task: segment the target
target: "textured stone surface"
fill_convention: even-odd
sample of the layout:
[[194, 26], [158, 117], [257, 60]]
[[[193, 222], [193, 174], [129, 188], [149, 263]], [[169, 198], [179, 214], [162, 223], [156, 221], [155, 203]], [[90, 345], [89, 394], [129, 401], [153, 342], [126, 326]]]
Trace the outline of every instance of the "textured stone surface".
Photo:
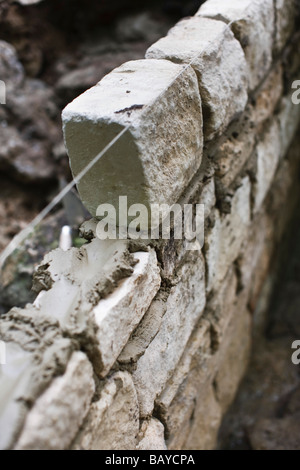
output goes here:
[[139, 430], [139, 413], [136, 392], [130, 375], [126, 372], [118, 372], [111, 377], [105, 384], [101, 391], [99, 399], [92, 404], [88, 415], [79, 433], [74, 442], [73, 448], [83, 450], [135, 450], [137, 442], [137, 437]]
[[259, 211], [269, 190], [275, 175], [276, 170], [279, 162], [281, 147], [279, 126], [277, 121], [273, 121], [269, 126], [264, 136], [257, 146], [257, 171], [255, 187], [255, 195], [254, 208], [255, 212]]
[[283, 93], [283, 69], [281, 64], [277, 64], [271, 71], [261, 85], [257, 91], [254, 98], [255, 105], [254, 108], [254, 114], [253, 119], [255, 123], [256, 128], [256, 132], [260, 132], [265, 121], [269, 118], [273, 116], [277, 105]]
[[0, 449], [10, 449], [15, 443], [20, 433], [30, 406], [52, 381], [54, 377], [63, 373], [73, 349], [71, 340], [61, 337], [53, 323], [36, 318], [36, 313], [32, 307], [25, 310], [14, 309], [0, 321], [0, 339], [6, 343], [6, 364], [0, 367]]
[[193, 411], [196, 399], [199, 393], [212, 378], [213, 370], [212, 364], [211, 347], [210, 325], [208, 321], [201, 319], [199, 324], [195, 329], [190, 339], [174, 373], [169, 380], [160, 396], [156, 400], [156, 409], [165, 425], [168, 445], [169, 449], [180, 449], [182, 446], [188, 431], [184, 431], [185, 427], [189, 428], [190, 421]]
[[70, 158], [73, 174], [76, 175], [121, 131], [129, 125], [130, 128], [100, 161], [94, 167], [92, 172], [81, 180], [78, 187], [83, 202], [94, 217], [99, 204], [109, 203], [118, 209], [120, 196], [126, 195], [128, 199], [128, 206], [135, 203], [144, 204], [148, 207], [150, 203], [174, 204], [200, 165], [202, 156], [202, 111], [196, 76], [192, 68], [183, 70], [183, 66], [173, 64], [168, 61], [144, 60], [125, 63], [108, 75], [94, 87], [69, 104], [63, 113], [64, 135]]
[[175, 27], [171, 29], [166, 37], [161, 39], [147, 50], [146, 57], [154, 59], [169, 59], [176, 63], [190, 63], [197, 73], [203, 106], [205, 137], [210, 140], [217, 134], [222, 132], [232, 120], [238, 116], [244, 110], [247, 100], [247, 90], [248, 82], [245, 59], [241, 47], [228, 27], [221, 22], [199, 17], [195, 17], [179, 22]]
[[132, 334], [126, 345], [118, 358], [118, 360], [121, 364], [132, 363], [136, 362], [139, 357], [142, 356], [148, 346], [156, 335], [160, 328], [163, 316], [166, 310], [166, 302], [162, 299], [158, 298], [153, 300], [148, 310], [140, 323], [136, 329]]
[[135, 253], [134, 257], [138, 262], [131, 277], [126, 280], [110, 295], [106, 298], [100, 301], [94, 311], [95, 323], [97, 327], [97, 337], [101, 358], [102, 367], [100, 375], [105, 376], [109, 371], [115, 361], [129, 339], [130, 335], [144, 315], [151, 303], [160, 286], [160, 276], [156, 256], [154, 250], [147, 253]]
[[167, 450], [166, 444], [164, 438], [164, 427], [161, 422], [154, 418], [151, 418], [150, 421], [144, 421], [141, 428], [139, 435], [139, 442], [137, 446], [137, 450]]
[[178, 284], [171, 289], [170, 295], [167, 301], [167, 307], [160, 330], [143, 355], [137, 363], [137, 367], [133, 375], [134, 382], [136, 386], [140, 407], [141, 416], [147, 416], [152, 412], [154, 405], [154, 400], [161, 392], [174, 371], [181, 356], [188, 340], [198, 319], [202, 314], [205, 304], [205, 295], [204, 262], [202, 256], [199, 254], [197, 259], [192, 263], [186, 263], [182, 268], [178, 280]]
[[290, 37], [294, 29], [295, 25], [295, 21], [299, 7], [299, 1], [297, 6], [297, 0], [275, 0], [275, 12], [276, 26], [275, 49], [275, 53], [279, 53], [283, 48]]
[[250, 192], [251, 186], [248, 176], [242, 180], [242, 183], [235, 193], [232, 199], [231, 213], [220, 218], [218, 211], [215, 212], [215, 222], [213, 228], [207, 233], [205, 247], [206, 245], [205, 256], [208, 268], [207, 283], [207, 288], [208, 292], [213, 288], [217, 288], [219, 284], [224, 278], [229, 267], [235, 260], [238, 256], [241, 245], [247, 232], [248, 227], [250, 223]]
[[240, 256], [238, 260], [238, 265], [240, 277], [239, 279], [240, 287], [241, 288], [247, 291], [247, 295], [249, 299], [249, 307], [253, 310], [257, 302], [258, 295], [266, 278], [270, 262], [273, 245], [272, 239], [273, 233], [273, 225], [265, 214], [258, 214], [251, 225], [247, 239], [244, 241]]
[[219, 179], [217, 184], [221, 183], [223, 187], [229, 187], [235, 180], [250, 157], [254, 149], [256, 137], [256, 132], [253, 108], [249, 103], [243, 116], [237, 122], [232, 124], [224, 134], [220, 142], [217, 142], [213, 148], [209, 150], [209, 155], [214, 161], [216, 169], [216, 174]]
[[275, 24], [273, 0], [207, 0], [200, 8], [198, 15], [211, 18], [217, 19], [229, 24], [236, 37], [240, 42], [244, 50], [249, 70], [249, 74], [250, 90], [255, 89], [270, 67], [272, 60], [273, 38], [275, 30]]
[[229, 324], [219, 351], [218, 371], [214, 380], [214, 385], [216, 398], [221, 408], [224, 414], [233, 400], [239, 384], [247, 368], [250, 353], [251, 341], [251, 317], [246, 305], [247, 301], [246, 296], [241, 295], [233, 309], [234, 313]]
[[35, 287], [37, 291], [43, 289], [35, 302], [35, 307], [42, 316], [55, 319], [59, 322], [60, 328], [69, 335], [79, 336], [93, 362], [96, 372], [102, 376], [106, 375], [127, 342], [131, 334], [147, 310], [160, 285], [160, 276], [155, 253], [153, 250], [131, 254], [128, 250], [128, 243], [124, 240], [103, 240], [93, 239], [91, 243], [84, 246], [80, 249], [72, 249], [66, 252], [58, 249], [45, 257], [43, 264], [39, 267], [35, 276]]
[[0, 367], [1, 400], [0, 423], [0, 446], [1, 450], [10, 448], [14, 443], [22, 426], [28, 410], [24, 402], [20, 399], [24, 393], [24, 389], [28, 388], [30, 380], [30, 373], [28, 373], [32, 364], [32, 356], [29, 352], [25, 352], [20, 346], [12, 343], [6, 343], [6, 358], [7, 364]]
[[292, 93], [291, 95], [286, 96], [281, 100], [279, 112], [278, 116], [280, 129], [280, 142], [281, 148], [280, 155], [282, 159], [286, 154], [298, 128], [300, 123], [300, 105], [294, 105], [292, 101]]
[[74, 352], [71, 358], [64, 375], [55, 379], [47, 390], [36, 402], [33, 408], [28, 415], [20, 438], [16, 446], [16, 450], [60, 450], [67, 449], [71, 443], [84, 419], [89, 409], [91, 400], [95, 390], [92, 367], [84, 354], [80, 352]]
[[182, 450], [211, 450], [215, 448], [217, 437], [217, 431], [221, 422], [222, 414], [220, 406], [216, 399], [212, 385], [209, 388], [203, 389], [196, 403], [196, 406], [194, 410], [192, 423], [187, 432], [187, 437], [182, 446]]

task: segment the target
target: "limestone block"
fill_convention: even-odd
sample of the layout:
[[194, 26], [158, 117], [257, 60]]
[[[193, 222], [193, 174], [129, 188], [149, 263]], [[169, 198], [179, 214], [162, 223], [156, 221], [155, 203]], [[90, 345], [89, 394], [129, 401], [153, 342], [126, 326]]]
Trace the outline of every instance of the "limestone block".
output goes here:
[[215, 222], [213, 228], [206, 234], [205, 255], [208, 269], [207, 278], [207, 292], [218, 288], [219, 283], [223, 280], [230, 266], [238, 257], [240, 248], [245, 237], [249, 226], [251, 217], [250, 202], [250, 198], [251, 186], [249, 177], [244, 177], [241, 184], [235, 193], [232, 199], [231, 213], [221, 217], [216, 209], [215, 214]]
[[225, 133], [221, 142], [217, 142], [213, 149], [209, 152], [216, 164], [216, 174], [223, 187], [228, 188], [235, 180], [250, 157], [254, 149], [256, 136], [256, 132], [253, 107], [249, 104], [247, 107], [245, 112], [238, 122], [231, 125]]
[[152, 301], [160, 286], [160, 275], [155, 252], [152, 250], [147, 253], [141, 252], [133, 254], [138, 263], [135, 268], [133, 275], [127, 279], [111, 294], [106, 298], [100, 301], [93, 311], [97, 330], [96, 336], [98, 341], [102, 364], [103, 368], [100, 374], [102, 377], [106, 375], [126, 344], [131, 334], [138, 324], [148, 309]]
[[220, 406], [214, 394], [214, 391], [212, 385], [205, 390], [198, 399], [194, 410], [192, 423], [188, 431], [188, 434], [182, 446], [182, 450], [212, 450], [215, 448], [219, 426], [221, 422], [222, 414]]
[[161, 393], [174, 371], [183, 352], [198, 319], [200, 318], [204, 308], [206, 299], [205, 292], [205, 270], [203, 257], [197, 253], [197, 258], [194, 258], [194, 263], [188, 263], [184, 264], [178, 276], [178, 283], [173, 287], [167, 300], [167, 305], [165, 314], [159, 331], [145, 352], [143, 356], [138, 360], [136, 369], [133, 375], [133, 379], [136, 387], [140, 406], [140, 412], [142, 417], [146, 417], [150, 415], [153, 410], [155, 398]]
[[275, 45], [274, 49], [275, 53], [279, 53], [284, 47], [290, 37], [294, 31], [295, 25], [295, 21], [297, 16], [297, 12], [299, 8], [299, 3], [297, 7], [297, 0], [275, 0], [275, 8], [276, 30]]
[[72, 249], [67, 251], [57, 250], [46, 256], [36, 275], [35, 285], [48, 287], [49, 291], [42, 291], [36, 301], [36, 307], [42, 316], [58, 320], [61, 330], [69, 335], [79, 337], [93, 363], [96, 372], [102, 377], [106, 375], [126, 344], [131, 334], [135, 329], [149, 307], [159, 288], [161, 280], [155, 252], [151, 249], [145, 252], [137, 252], [133, 254], [128, 251], [128, 242], [124, 240], [101, 240], [97, 239], [79, 249]]
[[280, 109], [278, 115], [280, 131], [280, 139], [281, 147], [280, 156], [281, 158], [285, 157], [288, 150], [292, 142], [300, 123], [300, 105], [293, 104], [292, 99], [292, 93], [287, 96], [282, 98], [280, 105]]
[[239, 41], [244, 50], [249, 72], [249, 78], [250, 90], [254, 90], [266, 74], [271, 65], [272, 61], [273, 38], [275, 31], [275, 20], [273, 0], [207, 0], [200, 8], [197, 15], [222, 21], [229, 24], [236, 37]]
[[0, 395], [1, 399], [0, 416], [0, 449], [3, 450], [10, 448], [13, 444], [22, 426], [28, 410], [26, 405], [20, 399], [24, 390], [29, 386], [32, 361], [32, 356], [29, 352], [25, 352], [20, 346], [13, 343], [6, 343], [6, 354], [7, 364], [0, 366]]
[[256, 127], [256, 132], [260, 132], [265, 121], [269, 118], [273, 116], [277, 105], [283, 94], [283, 69], [281, 64], [277, 64], [271, 71], [261, 85], [257, 91], [254, 98], [255, 102], [253, 117]]
[[173, 449], [180, 449], [187, 435], [183, 430], [185, 427], [186, 423], [190, 424], [190, 418], [194, 408], [195, 401], [201, 390], [211, 381], [215, 371], [213, 365], [213, 358], [211, 355], [211, 348], [210, 325], [208, 321], [201, 319], [199, 323], [192, 334], [184, 352], [178, 364], [174, 373], [166, 385], [160, 396], [156, 398], [155, 407], [166, 427], [166, 433], [168, 440], [168, 448]]
[[92, 366], [82, 352], [74, 352], [71, 358], [64, 375], [55, 379], [43, 395], [38, 398], [33, 408], [28, 415], [21, 435], [15, 448], [18, 450], [60, 450], [67, 449], [74, 438], [86, 415], [89, 410], [90, 405], [95, 389]]
[[[151, 203], [171, 205], [175, 203], [201, 164], [202, 154], [202, 110], [196, 75], [193, 69], [173, 64], [168, 61], [150, 60], [140, 60], [125, 63], [105, 77], [95, 86], [77, 98], [65, 108], [62, 115], [65, 141], [68, 151], [73, 175], [76, 176], [120, 132], [129, 126], [125, 133], [78, 184], [78, 189], [83, 202], [92, 215], [96, 216], [97, 209], [100, 204], [108, 203], [119, 209], [119, 196], [128, 196], [128, 207], [134, 204], [144, 204], [148, 208]], [[117, 222], [123, 226], [119, 218]]]
[[222, 342], [228, 328], [228, 326], [237, 309], [237, 292], [239, 287], [237, 278], [234, 267], [232, 265], [229, 269], [227, 274], [217, 290], [207, 303], [205, 317], [210, 322], [212, 335], [212, 349], [216, 352], [219, 348]]
[[272, 252], [273, 225], [266, 214], [261, 213], [255, 218], [251, 227], [247, 238], [244, 242], [238, 262], [240, 277], [240, 287], [246, 290], [249, 297], [249, 306], [254, 310], [259, 293], [266, 278]]
[[131, 364], [137, 361], [139, 357], [143, 354], [148, 346], [156, 335], [160, 328], [163, 316], [166, 310], [166, 304], [164, 300], [159, 298], [153, 300], [148, 310], [138, 326], [131, 336], [128, 342], [118, 358], [118, 362], [122, 364]]
[[139, 442], [137, 446], [137, 450], [167, 450], [167, 449], [164, 437], [164, 427], [162, 423], [158, 420], [152, 417], [149, 421], [144, 421], [141, 428], [139, 435]]
[[250, 353], [251, 343], [251, 316], [246, 306], [247, 300], [247, 296], [241, 296], [239, 300], [240, 304], [240, 308], [236, 308], [235, 313], [232, 317], [223, 341], [220, 347], [218, 363], [218, 371], [214, 381], [216, 394], [216, 398], [224, 414], [233, 400], [239, 384], [247, 368]]
[[254, 186], [254, 211], [258, 213], [270, 188], [273, 181], [280, 157], [281, 146], [279, 125], [277, 121], [273, 121], [269, 126], [266, 132], [257, 146], [257, 169], [256, 182]]
[[221, 22], [199, 17], [195, 17], [183, 20], [170, 30], [167, 36], [161, 39], [149, 48], [146, 54], [147, 59], [168, 59], [178, 63], [191, 63], [197, 74], [199, 82], [200, 92], [203, 104], [204, 128], [205, 137], [209, 140], [224, 130], [232, 120], [238, 116], [244, 110], [248, 99], [247, 92], [248, 82], [246, 61], [241, 47], [229, 28]]
[[73, 448], [79, 450], [132, 450], [136, 449], [137, 441], [137, 436], [139, 432], [139, 413], [136, 392], [130, 375], [126, 372], [118, 372], [107, 380], [101, 392], [99, 399], [92, 404], [86, 419], [79, 433], [74, 442]]
[[0, 339], [6, 344], [6, 364], [1, 366], [0, 371], [0, 449], [9, 449], [13, 447], [22, 429], [27, 414], [31, 405], [52, 381], [54, 377], [63, 373], [73, 349], [72, 341], [61, 336], [54, 323], [36, 318], [37, 313], [30, 305], [26, 310], [14, 309], [0, 320]]

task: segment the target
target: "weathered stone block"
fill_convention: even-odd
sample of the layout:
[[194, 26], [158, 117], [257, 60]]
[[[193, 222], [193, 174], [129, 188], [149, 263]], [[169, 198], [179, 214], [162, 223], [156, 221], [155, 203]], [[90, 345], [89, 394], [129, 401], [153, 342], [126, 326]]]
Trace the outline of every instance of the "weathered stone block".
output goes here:
[[214, 386], [217, 400], [223, 413], [225, 413], [233, 400], [239, 384], [246, 370], [248, 363], [250, 353], [251, 341], [251, 316], [246, 306], [247, 301], [247, 297], [242, 295], [238, 300], [237, 306], [240, 304], [240, 308], [236, 307], [227, 330], [223, 341], [220, 347], [218, 361], [218, 370], [214, 382]]
[[195, 401], [200, 391], [210, 383], [215, 372], [212, 362], [211, 349], [210, 322], [200, 318], [200, 323], [195, 329], [178, 364], [174, 373], [169, 380], [161, 394], [155, 401], [155, 408], [165, 425], [168, 445], [169, 449], [180, 449], [186, 437], [187, 433], [183, 432], [186, 423], [190, 424], [190, 418], [194, 408]]
[[140, 412], [142, 417], [146, 417], [150, 415], [153, 410], [156, 397], [161, 393], [174, 371], [183, 352], [197, 321], [203, 312], [205, 304], [205, 271], [203, 257], [199, 254], [193, 263], [187, 263], [183, 266], [178, 274], [178, 284], [172, 288], [167, 301], [166, 311], [159, 331], [141, 358], [137, 361], [137, 367], [133, 375], [133, 379], [136, 387], [140, 406]]
[[96, 216], [97, 209], [100, 204], [109, 203], [119, 209], [119, 196], [128, 196], [128, 206], [135, 203], [144, 204], [148, 208], [151, 203], [171, 205], [175, 203], [201, 164], [202, 152], [202, 110], [196, 75], [193, 69], [173, 64], [168, 61], [150, 60], [140, 60], [126, 63], [105, 77], [95, 86], [80, 96], [67, 106], [63, 112], [64, 135], [73, 175], [78, 175], [93, 158], [123, 130], [130, 126], [125, 133], [78, 184], [78, 189], [83, 202], [93, 216]]
[[118, 372], [111, 377], [105, 384], [101, 392], [99, 399], [92, 404], [83, 426], [75, 440], [73, 445], [73, 449], [80, 450], [135, 450], [137, 443], [137, 437], [139, 430], [139, 413], [136, 392], [130, 375], [126, 372]]
[[295, 26], [295, 22], [299, 8], [299, 2], [297, 6], [297, 0], [275, 0], [275, 10], [276, 32], [274, 50], [276, 54], [280, 52], [284, 47], [290, 37], [294, 31]]
[[164, 437], [164, 427], [162, 423], [158, 420], [154, 418], [151, 418], [150, 421], [144, 421], [141, 427], [138, 438], [139, 438], [139, 442], [137, 446], [137, 450], [167, 450], [167, 449]]
[[259, 133], [262, 129], [262, 127], [267, 119], [273, 116], [274, 112], [279, 101], [283, 93], [283, 69], [281, 64], [277, 64], [271, 71], [261, 85], [257, 91], [254, 97], [255, 104], [253, 112], [253, 118], [255, 122], [256, 129], [256, 133]]
[[1, 366], [0, 371], [0, 449], [9, 449], [14, 446], [24, 424], [25, 419], [31, 404], [35, 402], [40, 394], [49, 386], [54, 377], [63, 373], [73, 349], [72, 340], [62, 337], [55, 327], [55, 322], [47, 321], [36, 318], [36, 312], [31, 306], [24, 310], [15, 309], [2, 318], [0, 324], [0, 339], [6, 343], [6, 364]]
[[273, 0], [207, 0], [200, 8], [197, 15], [220, 20], [228, 24], [241, 44], [244, 50], [249, 71], [250, 90], [254, 90], [266, 74], [271, 65], [272, 61], [273, 38], [275, 31], [275, 20]]
[[163, 298], [158, 298], [153, 300], [148, 310], [138, 326], [131, 336], [120, 355], [118, 358], [118, 362], [122, 364], [131, 364], [137, 361], [139, 357], [143, 355], [146, 349], [159, 331], [166, 308], [166, 303]]
[[219, 426], [221, 422], [222, 414], [220, 406], [215, 396], [214, 391], [212, 386], [207, 387], [209, 388], [204, 389], [198, 399], [194, 410], [192, 423], [188, 430], [188, 434], [182, 446], [182, 450], [212, 450], [215, 448]]
[[249, 104], [247, 107], [245, 112], [238, 122], [232, 124], [225, 133], [220, 141], [215, 144], [212, 149], [209, 150], [209, 155], [214, 161], [216, 169], [216, 175], [218, 178], [217, 184], [221, 183], [224, 188], [228, 188], [235, 180], [249, 159], [254, 149], [256, 136], [256, 132], [253, 107]]
[[72, 249], [66, 252], [57, 250], [46, 256], [36, 275], [35, 286], [43, 286], [51, 290], [41, 292], [35, 304], [41, 315], [58, 321], [61, 330], [69, 335], [79, 337], [80, 342], [85, 345], [86, 350], [93, 363], [96, 372], [102, 377], [106, 375], [126, 344], [131, 334], [142, 318], [149, 307], [159, 288], [161, 281], [155, 251], [151, 249], [145, 252], [138, 252], [131, 254], [128, 250], [128, 242], [120, 240], [101, 240], [93, 239], [91, 243], [84, 246], [80, 249]]
[[95, 389], [92, 366], [82, 352], [74, 352], [71, 358], [64, 375], [55, 379], [43, 395], [38, 398], [33, 408], [28, 415], [21, 435], [15, 448], [18, 450], [63, 450], [68, 448], [75, 436], [85, 417], [89, 410], [90, 405]]
[[169, 31], [168, 35], [160, 40], [149, 48], [146, 54], [146, 58], [159, 59], [169, 59], [176, 63], [190, 63], [197, 73], [203, 106], [204, 124], [204, 131], [206, 139], [210, 140], [217, 134], [221, 133], [228, 125], [234, 119], [244, 110], [248, 99], [247, 92], [248, 80], [246, 62], [242, 49], [227, 26], [220, 22], [200, 17], [195, 17], [182, 21]]
[[280, 131], [280, 139], [281, 147], [280, 156], [281, 158], [285, 157], [288, 150], [291, 144], [300, 123], [300, 105], [293, 104], [292, 99], [292, 93], [281, 100], [280, 107], [278, 115]]
[[254, 211], [258, 213], [270, 188], [279, 162], [281, 147], [279, 126], [276, 120], [270, 124], [261, 140], [260, 141], [257, 146], [257, 167], [256, 182], [254, 186]]
[[241, 245], [247, 232], [251, 217], [250, 202], [250, 198], [251, 186], [249, 177], [244, 177], [241, 185], [235, 193], [232, 199], [231, 213], [221, 217], [216, 209], [215, 214], [215, 222], [213, 228], [206, 234], [205, 251], [205, 256], [208, 270], [207, 277], [207, 292], [218, 288], [219, 283], [223, 280], [231, 264], [237, 259]]

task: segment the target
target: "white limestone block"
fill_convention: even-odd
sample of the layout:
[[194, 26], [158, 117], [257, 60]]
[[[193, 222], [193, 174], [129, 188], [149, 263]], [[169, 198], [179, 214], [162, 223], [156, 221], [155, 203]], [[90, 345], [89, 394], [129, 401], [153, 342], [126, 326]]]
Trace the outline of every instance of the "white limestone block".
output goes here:
[[89, 412], [83, 426], [76, 438], [73, 445], [73, 449], [78, 450], [135, 450], [137, 443], [137, 437], [139, 430], [139, 412], [136, 392], [130, 374], [126, 372], [116, 372], [105, 384], [101, 392], [99, 399], [92, 404]]
[[210, 140], [217, 134], [222, 133], [231, 121], [244, 111], [248, 97], [247, 92], [248, 82], [246, 61], [242, 48], [231, 31], [224, 23], [200, 17], [195, 17], [181, 21], [173, 28], [169, 32], [167, 36], [161, 39], [149, 48], [146, 54], [146, 58], [153, 59], [168, 59], [176, 63], [190, 63], [197, 73], [202, 101], [204, 121], [204, 131], [206, 139]]
[[[193, 69], [158, 60], [139, 60], [123, 64], [101, 80], [98, 84], [77, 98], [65, 108], [62, 115], [65, 142], [68, 150], [72, 170], [74, 177], [125, 128], [130, 127], [78, 184], [78, 189], [83, 202], [92, 215], [96, 216], [98, 205], [106, 203], [112, 204], [119, 214], [119, 196], [128, 196], [128, 207], [135, 203], [144, 204], [148, 209], [151, 203], [171, 205], [175, 203], [201, 164], [203, 140], [202, 131], [202, 110], [196, 75]], [[117, 224], [123, 225], [117, 217]]]
[[197, 321], [202, 315], [205, 305], [206, 298], [205, 291], [205, 270], [204, 261], [202, 255], [197, 253], [197, 257], [193, 263], [187, 263], [183, 266], [180, 274], [178, 278], [178, 284], [172, 288], [166, 304], [166, 311], [159, 331], [145, 352], [143, 356], [138, 360], [136, 369], [133, 374], [133, 378], [137, 391], [141, 416], [146, 417], [152, 414], [155, 399], [162, 391], [175, 370]]
[[38, 399], [35, 403], [33, 408], [28, 415], [20, 438], [15, 448], [17, 450], [63, 450], [68, 448], [75, 436], [89, 410], [90, 404], [95, 390], [95, 386], [93, 378], [93, 370], [90, 363], [82, 352], [75, 352], [72, 356], [65, 372], [63, 376], [55, 378], [51, 385]]
[[272, 62], [273, 39], [275, 32], [275, 20], [273, 0], [207, 0], [200, 8], [197, 15], [203, 17], [211, 18], [222, 21], [229, 24], [236, 37], [240, 42], [244, 50], [249, 72], [249, 80], [250, 90], [254, 90], [266, 74], [270, 67]]

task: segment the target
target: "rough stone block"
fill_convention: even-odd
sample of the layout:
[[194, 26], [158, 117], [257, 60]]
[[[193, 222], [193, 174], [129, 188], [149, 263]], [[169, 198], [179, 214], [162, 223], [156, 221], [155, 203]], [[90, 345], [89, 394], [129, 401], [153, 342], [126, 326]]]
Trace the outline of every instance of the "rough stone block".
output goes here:
[[227, 188], [234, 182], [253, 152], [255, 144], [256, 133], [253, 107], [249, 104], [247, 107], [245, 112], [238, 122], [232, 124], [225, 133], [220, 141], [217, 141], [213, 148], [209, 150], [209, 155], [214, 161], [216, 169], [216, 175], [218, 178], [217, 184], [221, 183], [224, 188]]
[[165, 425], [168, 442], [168, 448], [173, 449], [180, 448], [187, 434], [183, 430], [185, 424], [190, 422], [190, 418], [192, 414], [195, 402], [200, 390], [206, 387], [206, 384], [210, 382], [215, 372], [212, 364], [210, 327], [210, 323], [204, 319], [200, 319], [200, 323], [195, 329], [178, 364], [174, 373], [166, 385], [160, 396], [156, 399], [155, 408]]
[[93, 239], [91, 243], [85, 245], [80, 249], [72, 249], [66, 252], [56, 250], [45, 257], [36, 274], [35, 285], [46, 288], [48, 283], [48, 291], [42, 291], [36, 301], [35, 305], [40, 315], [57, 320], [62, 331], [72, 336], [79, 337], [93, 363], [96, 372], [102, 377], [106, 375], [126, 344], [131, 334], [142, 318], [149, 307], [159, 288], [161, 281], [155, 251], [151, 249], [145, 252], [130, 253], [128, 249], [128, 242], [124, 240], [104, 240]]
[[300, 105], [293, 104], [292, 99], [292, 93], [282, 99], [278, 115], [280, 131], [280, 137], [281, 149], [280, 154], [281, 158], [285, 157], [292, 142], [300, 123]]
[[257, 91], [254, 97], [255, 105], [254, 107], [253, 118], [255, 122], [256, 130], [258, 134], [261, 130], [263, 125], [267, 119], [273, 116], [274, 112], [279, 101], [283, 93], [283, 69], [281, 64], [277, 64], [271, 71], [261, 85]]
[[159, 59], [168, 59], [178, 63], [190, 63], [197, 73], [203, 106], [204, 126], [205, 139], [211, 140], [216, 134], [220, 134], [228, 125], [234, 119], [244, 110], [248, 99], [247, 92], [248, 80], [246, 62], [242, 49], [229, 28], [221, 22], [199, 17], [195, 17], [182, 21], [169, 31], [168, 35], [160, 40], [149, 48], [146, 54], [146, 58]]
[[131, 334], [138, 324], [148, 309], [152, 301], [160, 286], [160, 275], [155, 252], [152, 250], [147, 253], [135, 253], [134, 257], [138, 263], [135, 268], [133, 275], [127, 279], [111, 294], [106, 298], [100, 301], [94, 310], [95, 323], [97, 328], [96, 334], [99, 346], [103, 368], [100, 374], [102, 377], [106, 375], [126, 344]]
[[167, 61], [153, 60], [140, 60], [125, 63], [105, 77], [95, 86], [80, 96], [67, 106], [63, 112], [63, 121], [64, 135], [74, 177], [120, 132], [129, 126], [125, 133], [78, 184], [78, 189], [83, 202], [92, 215], [96, 216], [98, 205], [106, 203], [112, 204], [119, 211], [119, 196], [128, 196], [128, 206], [135, 203], [144, 204], [148, 208], [151, 203], [171, 205], [175, 203], [201, 164], [203, 139], [202, 134], [202, 110], [196, 75], [192, 68], [185, 68]]
[[182, 450], [212, 450], [215, 448], [219, 426], [221, 422], [222, 414], [220, 406], [215, 396], [214, 391], [212, 386], [210, 386], [203, 390], [197, 401], [193, 414], [193, 418], [191, 426], [189, 427], [188, 434], [182, 446]]
[[218, 370], [214, 382], [214, 386], [217, 400], [224, 414], [233, 400], [239, 384], [246, 370], [249, 358], [251, 345], [251, 316], [246, 306], [247, 300], [247, 296], [241, 296], [239, 300], [240, 308], [235, 308], [235, 313], [232, 317], [219, 351]]
[[174, 371], [183, 352], [197, 321], [203, 312], [205, 304], [205, 270], [203, 257], [199, 254], [193, 263], [186, 263], [178, 274], [178, 282], [176, 286], [172, 287], [167, 302], [166, 312], [164, 316], [160, 329], [156, 336], [147, 349], [142, 357], [138, 360], [136, 369], [133, 375], [133, 379], [136, 387], [140, 406], [140, 412], [142, 417], [146, 417], [150, 415], [153, 410], [156, 397], [161, 393]]
[[254, 187], [254, 210], [256, 214], [259, 211], [272, 184], [280, 158], [281, 145], [280, 136], [280, 129], [277, 121], [275, 119], [269, 126], [257, 146], [257, 168], [256, 181]]
[[249, 76], [250, 90], [254, 90], [264, 77], [271, 66], [272, 60], [273, 39], [275, 31], [275, 20], [273, 0], [207, 0], [200, 8], [197, 15], [222, 21], [229, 24], [236, 37], [240, 42], [244, 50], [249, 72]]
[[1, 366], [0, 371], [0, 449], [11, 449], [15, 444], [24, 424], [25, 419], [31, 404], [35, 402], [40, 394], [49, 386], [54, 377], [63, 373], [73, 349], [72, 341], [62, 337], [55, 327], [55, 322], [46, 321], [36, 318], [36, 311], [30, 306], [25, 310], [14, 309], [0, 320], [0, 339], [6, 343], [6, 364]]
[[167, 449], [164, 437], [164, 427], [162, 423], [158, 420], [154, 418], [151, 418], [150, 421], [144, 421], [141, 427], [140, 432], [138, 438], [139, 438], [139, 442], [137, 446], [137, 450], [167, 450]]
[[275, 0], [275, 10], [276, 30], [276, 34], [275, 41], [274, 50], [276, 54], [280, 52], [284, 47], [290, 37], [294, 31], [295, 26], [295, 22], [299, 8], [299, 2], [297, 6], [297, 0]]
[[205, 256], [208, 270], [207, 277], [207, 292], [218, 288], [219, 284], [224, 278], [230, 266], [238, 258], [239, 251], [249, 226], [251, 217], [250, 202], [250, 198], [251, 186], [249, 177], [245, 177], [242, 181], [241, 185], [235, 193], [232, 199], [231, 213], [221, 217], [216, 209], [215, 214], [215, 222], [213, 228], [206, 234], [205, 251]]
[[153, 300], [148, 310], [138, 326], [131, 336], [129, 340], [118, 358], [118, 362], [122, 364], [131, 364], [137, 361], [139, 357], [143, 355], [146, 349], [154, 338], [159, 330], [166, 310], [166, 303], [163, 298], [158, 298]]
[[266, 214], [259, 214], [254, 220], [250, 228], [249, 234], [243, 245], [240, 256], [238, 260], [238, 265], [240, 277], [239, 280], [241, 289], [245, 290], [249, 299], [249, 306], [253, 312], [257, 303], [257, 299], [266, 278], [272, 252], [273, 242], [273, 225]]
[[80, 450], [135, 450], [137, 443], [137, 436], [139, 432], [139, 413], [136, 392], [130, 375], [126, 372], [118, 372], [111, 377], [105, 384], [101, 392], [99, 399], [92, 404], [90, 410], [82, 427], [73, 444], [73, 449]]
[[71, 358], [64, 375], [55, 379], [43, 395], [38, 398], [33, 408], [28, 415], [21, 435], [16, 446], [16, 450], [63, 450], [68, 448], [75, 436], [85, 417], [89, 410], [90, 405], [95, 389], [92, 366], [82, 352], [74, 352]]

